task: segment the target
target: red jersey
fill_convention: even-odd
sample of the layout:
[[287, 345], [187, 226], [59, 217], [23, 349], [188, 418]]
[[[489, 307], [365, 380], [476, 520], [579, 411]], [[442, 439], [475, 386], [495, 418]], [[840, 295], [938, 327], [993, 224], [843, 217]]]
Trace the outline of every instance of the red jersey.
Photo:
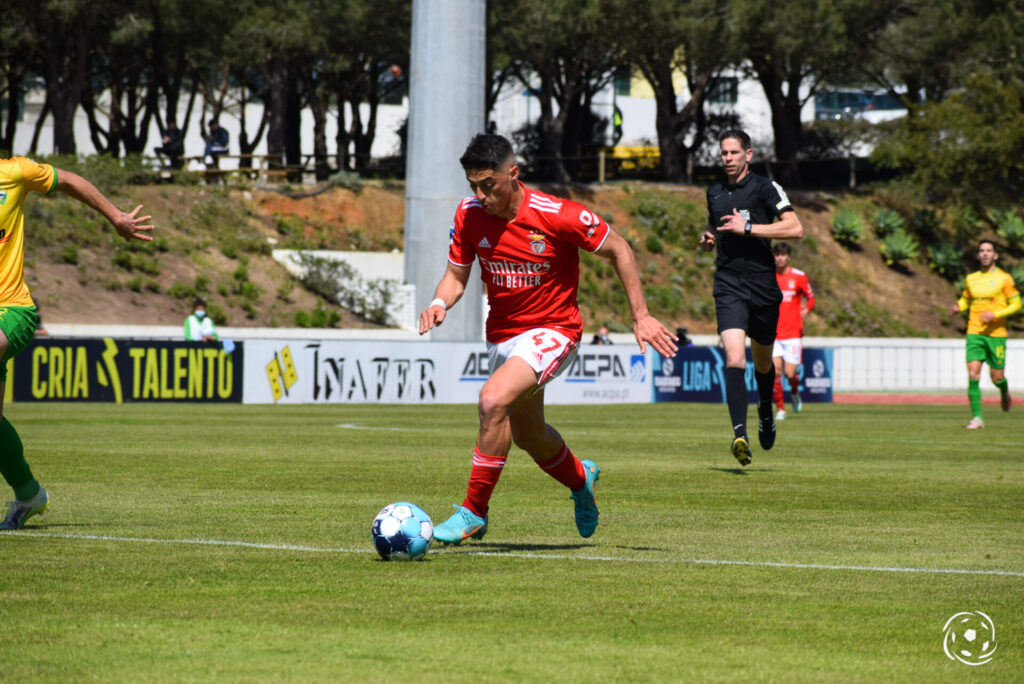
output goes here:
[[803, 319], [801, 315], [801, 296], [805, 299], [808, 312], [814, 308], [814, 295], [806, 274], [798, 269], [787, 267], [786, 271], [780, 274], [776, 271], [778, 285], [783, 295], [783, 300], [780, 307], [776, 338], [781, 340], [801, 338], [803, 331]]
[[478, 258], [488, 298], [489, 310], [486, 326], [486, 339], [492, 343], [498, 343], [536, 327], [553, 328], [578, 343], [582, 334], [582, 319], [577, 302], [579, 278], [579, 247], [593, 252], [601, 248], [611, 230], [602, 218], [576, 202], [530, 189], [519, 183], [524, 195], [515, 217], [510, 221], [486, 213], [474, 197], [465, 198], [457, 209], [450, 237], [449, 261], [455, 265], [468, 267]]

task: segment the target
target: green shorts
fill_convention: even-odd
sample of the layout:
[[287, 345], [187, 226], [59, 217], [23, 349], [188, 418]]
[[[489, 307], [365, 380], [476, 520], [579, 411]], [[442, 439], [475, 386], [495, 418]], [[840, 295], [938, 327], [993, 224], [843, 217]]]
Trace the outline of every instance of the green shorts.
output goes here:
[[981, 361], [988, 364], [991, 369], [1004, 369], [1006, 357], [1006, 337], [994, 337], [978, 334], [968, 334], [966, 344], [966, 361], [969, 363], [973, 361]]
[[28, 346], [33, 339], [38, 322], [38, 316], [36, 307], [0, 307], [0, 329], [7, 338], [7, 350], [0, 359], [0, 382], [6, 382], [8, 371], [8, 362]]

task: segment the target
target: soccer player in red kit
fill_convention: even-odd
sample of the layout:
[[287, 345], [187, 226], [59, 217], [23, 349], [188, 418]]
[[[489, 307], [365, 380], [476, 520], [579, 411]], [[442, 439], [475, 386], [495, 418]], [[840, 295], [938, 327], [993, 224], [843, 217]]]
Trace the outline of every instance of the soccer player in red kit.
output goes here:
[[805, 273], [790, 266], [791, 250], [789, 243], [779, 242], [773, 246], [777, 281], [784, 298], [779, 308], [779, 318], [773, 350], [773, 359], [776, 371], [775, 376], [774, 399], [778, 409], [775, 418], [778, 422], [786, 418], [784, 399], [783, 376], [789, 381], [793, 407], [796, 413], [801, 412], [802, 408], [797, 371], [802, 361], [803, 318], [813, 309], [815, 303], [813, 291]]
[[478, 404], [480, 422], [466, 497], [453, 516], [435, 527], [435, 538], [454, 545], [470, 537], [480, 539], [487, 532], [489, 502], [513, 443], [526, 451], [545, 472], [569, 489], [575, 502], [576, 525], [581, 536], [590, 537], [597, 527], [599, 514], [593, 492], [601, 470], [592, 460], [580, 461], [570, 450], [561, 435], [544, 418], [544, 386], [568, 367], [577, 352], [584, 327], [577, 302], [580, 247], [611, 261], [626, 292], [634, 323], [634, 332], [642, 353], [648, 344], [665, 356], [675, 356], [675, 336], [648, 313], [632, 249], [601, 217], [575, 202], [530, 189], [521, 183], [513, 149], [507, 138], [483, 133], [473, 139], [460, 160], [474, 197], [465, 198], [457, 209], [451, 233], [447, 268], [435, 291], [433, 302], [420, 314], [420, 335], [443, 323], [447, 312], [463, 295], [474, 260], [478, 260], [489, 303], [486, 331], [490, 376], [481, 389]]

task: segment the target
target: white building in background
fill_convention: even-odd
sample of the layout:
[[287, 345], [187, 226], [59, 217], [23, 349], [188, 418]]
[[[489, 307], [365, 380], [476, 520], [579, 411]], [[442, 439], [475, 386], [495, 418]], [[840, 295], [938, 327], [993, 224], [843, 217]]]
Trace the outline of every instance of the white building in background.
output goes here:
[[[650, 85], [635, 71], [627, 78], [617, 78], [594, 98], [594, 113], [610, 122], [616, 106], [622, 114], [622, 136], [617, 145], [627, 148], [657, 148], [656, 105]], [[710, 113], [737, 113], [741, 125], [751, 136], [760, 157], [772, 156], [774, 145], [770, 108], [760, 83], [737, 72], [727, 72], [708, 98], [707, 106]], [[807, 101], [801, 112], [801, 119], [808, 123], [818, 118], [855, 117], [875, 121], [904, 115], [907, 111], [883, 96], [874, 96], [862, 89], [829, 90]], [[508, 136], [539, 118], [540, 108], [536, 99], [519, 82], [511, 82], [499, 95], [490, 116], [498, 133]], [[399, 104], [378, 105], [376, 134], [371, 151], [373, 158], [397, 156], [401, 150], [400, 130], [408, 117], [409, 100], [406, 95]], [[26, 95], [24, 112], [16, 133], [13, 154], [27, 155], [36, 122], [43, 105], [43, 90], [33, 90]], [[209, 119], [210, 114], [195, 107], [186, 133], [185, 156], [202, 156], [205, 144], [200, 135], [200, 119]], [[229, 131], [231, 154], [239, 154], [240, 111], [236, 108], [229, 108], [220, 115], [220, 125]], [[84, 110], [78, 109], [75, 119], [75, 138], [80, 155], [95, 154]], [[309, 109], [302, 111], [302, 155], [313, 155], [313, 118]], [[53, 154], [52, 118], [48, 116], [41, 130], [37, 153]], [[255, 132], [263, 112], [262, 103], [246, 105], [246, 119], [250, 136]], [[328, 116], [326, 133], [328, 154], [334, 154], [338, 120], [335, 109]], [[162, 143], [155, 121], [150, 127], [147, 154]], [[680, 108], [688, 101], [689, 95], [684, 78], [680, 75], [676, 86]], [[261, 155], [268, 153], [265, 134], [253, 153]], [[224, 160], [221, 168], [235, 168], [236, 160]], [[180, 126], [185, 119], [184, 102], [177, 117]], [[369, 105], [362, 105], [363, 122], [369, 117]], [[612, 128], [609, 124], [607, 131], [609, 146]]]

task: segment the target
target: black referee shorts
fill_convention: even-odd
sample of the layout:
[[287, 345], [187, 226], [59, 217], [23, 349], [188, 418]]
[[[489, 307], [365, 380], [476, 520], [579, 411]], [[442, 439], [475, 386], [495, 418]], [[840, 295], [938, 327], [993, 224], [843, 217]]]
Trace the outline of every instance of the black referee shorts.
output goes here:
[[782, 294], [773, 272], [768, 278], [762, 277], [743, 278], [729, 273], [718, 272], [715, 276], [713, 295], [715, 300], [718, 332], [730, 329], [743, 329], [751, 339], [763, 345], [770, 346], [775, 340]]

